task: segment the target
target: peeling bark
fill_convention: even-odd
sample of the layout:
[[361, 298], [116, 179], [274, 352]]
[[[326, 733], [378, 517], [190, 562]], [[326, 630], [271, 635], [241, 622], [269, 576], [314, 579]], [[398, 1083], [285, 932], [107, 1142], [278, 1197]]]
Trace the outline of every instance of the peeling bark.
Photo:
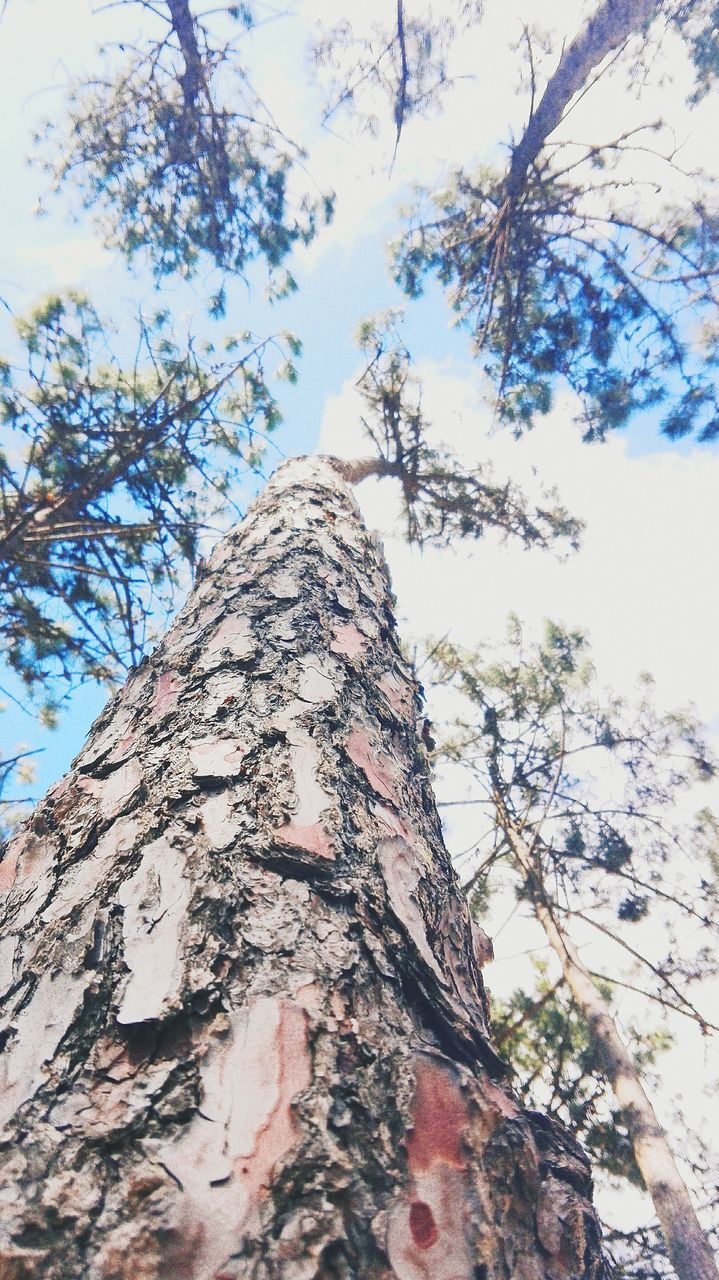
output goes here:
[[537, 1280], [600, 1280], [603, 1274], [587, 1159], [559, 1127], [516, 1106], [490, 1041], [481, 973], [487, 941], [475, 936], [442, 840], [417, 718], [420, 692], [397, 641], [386, 569], [340, 473], [328, 459], [285, 463], [242, 525], [217, 546], [204, 576], [164, 640], [104, 710], [70, 773], [47, 796], [5, 854], [0, 996], [3, 1088], [0, 1099], [0, 1277], [9, 1280]]

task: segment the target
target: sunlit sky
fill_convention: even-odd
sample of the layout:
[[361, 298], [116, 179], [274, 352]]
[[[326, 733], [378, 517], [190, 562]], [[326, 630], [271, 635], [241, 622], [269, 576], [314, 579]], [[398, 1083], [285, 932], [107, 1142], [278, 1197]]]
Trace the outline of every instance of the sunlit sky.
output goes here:
[[[532, 467], [587, 524], [581, 550], [563, 562], [551, 554], [485, 542], [474, 551], [410, 552], [401, 540], [401, 522], [391, 482], [370, 482], [357, 492], [369, 523], [385, 537], [405, 640], [444, 635], [465, 644], [502, 634], [507, 613], [515, 610], [535, 634], [546, 616], [588, 629], [598, 669], [618, 691], [630, 692], [643, 669], [654, 674], [660, 706], [695, 704], [701, 716], [719, 731], [717, 547], [719, 543], [719, 449], [663, 441], [650, 415], [599, 447], [581, 444], [568, 397], [559, 397], [551, 416], [521, 443], [492, 430], [483, 387], [464, 336], [452, 330], [440, 293], [433, 289], [408, 314], [407, 339], [424, 382], [424, 405], [439, 435], [469, 458], [493, 459], [497, 472], [532, 482]], [[276, 443], [284, 455], [319, 449], [348, 456], [368, 450], [359, 433], [360, 410], [354, 385], [361, 367], [351, 335], [360, 318], [403, 301], [387, 275], [385, 244], [397, 229], [397, 209], [413, 181], [441, 186], [450, 166], [495, 157], [526, 115], [526, 97], [517, 92], [519, 56], [515, 48], [528, 7], [517, 0], [487, 0], [484, 23], [460, 42], [455, 70], [459, 78], [441, 113], [407, 124], [391, 174], [392, 130], [382, 113], [379, 137], [359, 136], [343, 118], [320, 128], [321, 94], [307, 77], [307, 42], [315, 20], [337, 20], [337, 0], [296, 0], [280, 20], [271, 8], [248, 53], [258, 86], [285, 130], [308, 146], [307, 171], [319, 189], [338, 192], [336, 222], [291, 264], [300, 286], [297, 296], [272, 308], [263, 301], [261, 275], [231, 290], [227, 325], [263, 333], [289, 327], [305, 343], [299, 383], [282, 391], [283, 426]], [[46, 182], [42, 172], [25, 166], [32, 130], [44, 116], [59, 116], [68, 75], [92, 67], [94, 45], [138, 26], [134, 10], [109, 8], [93, 16], [90, 0], [10, 0], [0, 26], [0, 108], [4, 188], [0, 209], [0, 293], [19, 312], [45, 290], [81, 285], [120, 325], [151, 288], [102, 247], [90, 222], [72, 223], [65, 198], [49, 199], [47, 216], [39, 220], [30, 212]], [[671, 119], [684, 167], [717, 165], [718, 110], [713, 98], [691, 115], [683, 105], [690, 78], [682, 47], [669, 38], [653, 60], [650, 80], [639, 100], [626, 73], [611, 73], [581, 100], [564, 127], [566, 136], [594, 142], [661, 114]], [[80, 693], [55, 735], [46, 734], [11, 701], [0, 721], [0, 742], [6, 755], [20, 742], [43, 747], [34, 791], [39, 795], [69, 764], [106, 697], [104, 690]], [[536, 944], [530, 924], [520, 919], [504, 932], [488, 975], [489, 985], [506, 990], [522, 977], [506, 958]], [[570, 37], [588, 7], [568, 0], [531, 0], [531, 20]], [[170, 287], [168, 300], [178, 318], [202, 311], [206, 281]], [[690, 1062], [700, 1078], [706, 1047], [690, 1033], [685, 1054], [674, 1055], [664, 1106]], [[471, 816], [454, 811], [447, 839], [455, 850], [471, 842]], [[365, 16], [383, 15], [387, 0], [363, 0]], [[707, 1102], [695, 1088], [688, 1103], [698, 1121]]]

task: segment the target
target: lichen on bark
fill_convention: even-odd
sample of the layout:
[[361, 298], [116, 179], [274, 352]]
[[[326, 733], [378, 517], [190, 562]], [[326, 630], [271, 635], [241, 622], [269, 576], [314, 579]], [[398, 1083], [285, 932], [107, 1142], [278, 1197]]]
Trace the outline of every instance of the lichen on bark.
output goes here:
[[555, 1124], [519, 1110], [490, 1041], [477, 940], [443, 843], [418, 720], [419, 688], [398, 644], [386, 566], [363, 526], [349, 488], [329, 459], [285, 463], [239, 527], [222, 541], [167, 637], [102, 713], [68, 776], [53, 788], [4, 855], [0, 999], [3, 1041], [0, 1150], [0, 1277], [77, 1280], [510, 1280], [598, 1280], [603, 1271], [586, 1158]]

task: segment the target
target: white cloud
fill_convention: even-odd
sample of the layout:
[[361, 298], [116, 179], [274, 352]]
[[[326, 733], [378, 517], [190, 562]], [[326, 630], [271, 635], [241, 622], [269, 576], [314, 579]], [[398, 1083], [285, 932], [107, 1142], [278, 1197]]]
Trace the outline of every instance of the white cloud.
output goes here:
[[[424, 551], [422, 555], [403, 544], [400, 516], [391, 481], [367, 481], [357, 492], [369, 523], [383, 532], [401, 610], [413, 635], [436, 633], [439, 619], [457, 642], [468, 644], [487, 635], [501, 636], [508, 611], [514, 610], [535, 630], [546, 616], [588, 629], [598, 666], [618, 691], [631, 691], [641, 670], [650, 670], [657, 682], [657, 699], [670, 706], [694, 701], [708, 721], [719, 717], [719, 670], [715, 658], [719, 619], [719, 600], [714, 581], [716, 570], [706, 552], [719, 545], [719, 454], [698, 446], [688, 454], [661, 453], [630, 457], [620, 433], [601, 445], [585, 445], [572, 421], [568, 399], [520, 442], [504, 431], [487, 431], [488, 412], [479, 403], [474, 377], [421, 361], [416, 370], [423, 381], [425, 410], [442, 437], [470, 461], [491, 458], [497, 478], [508, 475], [529, 489], [537, 484], [533, 468], [544, 483], [557, 486], [565, 506], [587, 522], [580, 551], [561, 561], [553, 554], [500, 543], [491, 535], [474, 547]], [[319, 448], [349, 456], [368, 452], [359, 427], [361, 404], [350, 380], [340, 394], [327, 402]]]
[[15, 244], [14, 258], [33, 274], [42, 270], [46, 288], [52, 286], [60, 288], [72, 287], [85, 282], [90, 274], [109, 268], [113, 262], [113, 256], [96, 237], [86, 234], [57, 241], [41, 243], [24, 240]]

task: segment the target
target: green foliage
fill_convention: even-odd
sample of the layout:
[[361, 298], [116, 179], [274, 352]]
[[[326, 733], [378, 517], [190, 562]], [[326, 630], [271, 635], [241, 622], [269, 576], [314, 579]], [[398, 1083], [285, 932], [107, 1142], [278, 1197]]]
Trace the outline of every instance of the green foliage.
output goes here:
[[[50, 123], [43, 131], [53, 149], [47, 165], [57, 186], [69, 177], [79, 188], [84, 209], [98, 209], [105, 240], [131, 258], [143, 256], [157, 280], [174, 272], [190, 277], [207, 261], [224, 273], [244, 274], [253, 259], [262, 258], [270, 269], [275, 297], [293, 288], [292, 276], [278, 269], [295, 245], [312, 240], [320, 220], [332, 217], [332, 197], [304, 196], [294, 210], [288, 196], [288, 175], [304, 153], [284, 136], [253, 91], [237, 51], [235, 33], [224, 41], [191, 11], [189, 0], [167, 0], [151, 7], [142, 0], [124, 0], [128, 4], [138, 3], [162, 18], [162, 34], [139, 45], [121, 44], [121, 64], [117, 67], [117, 49], [110, 70], [88, 82], [76, 80], [70, 89], [68, 121], [63, 135]], [[226, 10], [243, 31], [254, 26], [254, 7], [242, 4]], [[224, 314], [224, 292], [218, 291], [210, 303], [212, 315]]]
[[491, 907], [494, 894], [494, 886], [489, 876], [481, 873], [474, 878], [467, 898], [470, 915], [478, 925], [487, 920]]
[[418, 545], [446, 545], [454, 538], [480, 539], [488, 528], [519, 539], [526, 545], [550, 546], [555, 540], [565, 538], [576, 548], [581, 526], [557, 501], [555, 494], [546, 494], [546, 505], [532, 509], [520, 489], [509, 480], [497, 484], [488, 465], [467, 470], [447, 448], [431, 443], [432, 428], [423, 411], [421, 384], [412, 371], [411, 358], [399, 335], [397, 313], [388, 313], [362, 322], [357, 337], [368, 365], [357, 384], [368, 410], [361, 422], [381, 461], [375, 473], [395, 477], [401, 483], [408, 542]]
[[[435, 678], [460, 690], [469, 713], [456, 720], [440, 754], [468, 770], [480, 796], [497, 809], [500, 840], [476, 853], [488, 872], [512, 858], [510, 842], [501, 838], [503, 814], [522, 831], [535, 856], [534, 883], [521, 879], [521, 894], [531, 903], [534, 893], [549, 901], [563, 929], [577, 918], [611, 940], [636, 964], [639, 977], [628, 984], [659, 1005], [686, 1014], [707, 1028], [707, 1017], [692, 1003], [691, 984], [716, 971], [716, 943], [719, 920], [716, 850], [717, 819], [706, 809], [694, 820], [683, 799], [695, 785], [716, 776], [717, 764], [708, 751], [699, 723], [689, 711], [661, 713], [654, 707], [652, 683], [646, 676], [633, 703], [598, 687], [584, 633], [548, 623], [541, 641], [527, 645], [518, 619], [511, 618], [507, 641], [496, 658], [482, 648], [468, 653], [444, 641], [432, 649]], [[644, 949], [643, 935], [633, 936], [649, 913], [655, 918], [663, 944], [661, 953]]]
[[[563, 1122], [588, 1150], [595, 1175], [603, 1175], [620, 1189], [623, 1181], [641, 1188], [642, 1180], [636, 1164], [624, 1116], [613, 1097], [610, 1086], [593, 1051], [587, 1022], [562, 983], [552, 983], [545, 963], [534, 962], [535, 980], [531, 990], [516, 990], [507, 1000], [492, 1003], [493, 1040], [514, 1068], [513, 1087], [526, 1107], [550, 1114]], [[628, 1231], [604, 1224], [604, 1248], [617, 1280], [667, 1280], [674, 1275], [657, 1222]], [[703, 1188], [704, 1208], [711, 1210], [719, 1201], [718, 1175], [701, 1139], [689, 1132], [682, 1118], [677, 1116], [683, 1135], [682, 1158], [692, 1167], [697, 1184]], [[639, 1037], [625, 1028], [624, 1033], [639, 1070], [645, 1075], [657, 1071], [663, 1054], [673, 1045], [670, 1037], [662, 1030]], [[603, 994], [611, 1004], [611, 991], [605, 987]]]
[[[644, 210], [638, 185], [627, 196], [624, 170], [611, 171], [618, 159], [648, 144], [633, 133], [603, 148], [588, 148], [570, 160], [560, 148], [548, 148], [530, 169], [518, 194], [510, 190], [511, 170], [458, 171], [441, 193], [420, 192], [406, 229], [393, 248], [395, 277], [410, 298], [420, 294], [426, 275], [434, 273], [447, 289], [458, 323], [471, 331], [475, 351], [491, 384], [498, 416], [520, 434], [552, 407], [555, 388], [563, 383], [578, 396], [585, 439], [596, 439], [625, 424], [634, 412], [665, 404], [662, 430], [672, 438], [695, 432], [702, 441], [719, 435], [719, 392], [715, 376], [717, 349], [713, 340], [702, 358], [691, 346], [697, 319], [712, 316], [719, 300], [718, 219], [702, 199], [651, 214]], [[601, 179], [588, 176], [601, 163]]]
[[[438, 676], [463, 693], [467, 708], [441, 752], [467, 770], [474, 782], [469, 798], [485, 803], [496, 822], [476, 848], [484, 898], [498, 880], [506, 889], [508, 868], [521, 908], [536, 913], [567, 977], [593, 981], [612, 1017], [613, 994], [628, 992], [662, 1019], [638, 1033], [634, 1020], [621, 1028], [640, 1075], [646, 1076], [669, 1043], [663, 1019], [668, 1009], [694, 1020], [705, 1035], [719, 1030], [714, 1013], [695, 993], [694, 984], [708, 976], [716, 978], [719, 907], [712, 850], [716, 850], [717, 819], [706, 810], [692, 822], [686, 800], [696, 783], [717, 775], [698, 725], [690, 713], [659, 713], [653, 705], [651, 681], [645, 676], [633, 703], [598, 688], [585, 635], [548, 622], [542, 639], [528, 644], [518, 620], [511, 618], [507, 643], [498, 654], [480, 649], [468, 654], [444, 642], [432, 648]], [[562, 985], [554, 985], [540, 965], [535, 980], [494, 1011], [494, 1041], [520, 1074], [520, 1093], [527, 1105], [558, 1115], [587, 1146], [594, 1168], [611, 1178], [641, 1183], [633, 1153], [631, 1120], [611, 1098], [604, 1054], [606, 1043]], [[664, 1244], [653, 1226], [638, 1232], [608, 1231], [609, 1251], [624, 1277], [646, 1280], [668, 1274]], [[603, 949], [578, 953], [572, 942], [576, 927], [603, 943]], [[709, 1180], [701, 1182], [715, 1210], [718, 1197]], [[695, 1141], [682, 1125], [682, 1156]], [[650, 915], [654, 928], [643, 927]]]
[[289, 354], [279, 338], [248, 346], [249, 335], [227, 341], [226, 346], [245, 350], [229, 359], [219, 357], [210, 344], [180, 346], [172, 336], [166, 313], [139, 319], [134, 364], [124, 369], [109, 349], [113, 335], [83, 294], [50, 295], [16, 326], [24, 356], [20, 367], [5, 366], [0, 396], [3, 448], [0, 458], [0, 629], [6, 661], [28, 689], [51, 698], [53, 683], [66, 690], [77, 676], [108, 680], [141, 657], [150, 638], [149, 626], [160, 627], [185, 563], [195, 562], [199, 535], [230, 502], [233, 486], [259, 463], [258, 446], [279, 420], [278, 408], [265, 382], [264, 360], [268, 351]]
[[[512, 1064], [517, 1076], [515, 1086], [524, 1105], [550, 1114], [561, 1120], [588, 1150], [593, 1167], [613, 1177], [623, 1178], [640, 1187], [642, 1183], [627, 1131], [608, 1082], [597, 1060], [586, 1020], [562, 984], [552, 983], [543, 964], [535, 963], [536, 982], [533, 991], [516, 990], [506, 1002], [492, 1002], [493, 1041]], [[634, 1046], [638, 1062], [644, 1069], [654, 1064], [659, 1053], [671, 1046], [665, 1033], [658, 1033]]]
[[[598, 144], [553, 143], [552, 135], [581, 88], [564, 62], [566, 47], [553, 51], [549, 40], [527, 26], [517, 47], [522, 49], [521, 77], [529, 94], [526, 130], [510, 145], [507, 166], [475, 167], [469, 159], [438, 193], [420, 189], [414, 208], [405, 211], [403, 232], [393, 246], [394, 276], [410, 298], [417, 298], [430, 274], [445, 286], [459, 325], [469, 329], [500, 418], [520, 434], [552, 408], [556, 387], [569, 387], [578, 398], [585, 439], [597, 439], [626, 424], [634, 413], [663, 406], [662, 431], [672, 439], [691, 434], [706, 442], [719, 434], [718, 344], [712, 325], [719, 299], [717, 195], [705, 175], [681, 171], [670, 129], [657, 121]], [[348, 20], [327, 33], [317, 46], [317, 60], [331, 75], [328, 112], [346, 108], [376, 130], [377, 117], [364, 111], [365, 94], [385, 94], [392, 104], [397, 144], [405, 118], [439, 102], [450, 80], [449, 55], [465, 24], [479, 19], [481, 6], [465, 6], [458, 20], [433, 21], [431, 9], [410, 18], [400, 0], [392, 27], [376, 25], [368, 35]], [[650, 31], [642, 30], [641, 49], [629, 42], [639, 66], [645, 49], [655, 48], [660, 26], [681, 33], [695, 70], [694, 104], [710, 90], [719, 69], [716, 0], [682, 0], [658, 7]], [[584, 69], [588, 81], [605, 56], [626, 42], [608, 20], [588, 40], [597, 46]], [[633, 160], [652, 151], [654, 134], [663, 131], [670, 140], [666, 153], [655, 152], [660, 177], [651, 181], [637, 180]], [[538, 83], [537, 43], [554, 68], [542, 92]], [[677, 203], [657, 201], [662, 188], [674, 185], [683, 192]], [[620, 6], [615, 16], [618, 32], [625, 30]], [[705, 345], [697, 341], [704, 321], [708, 321]]]

